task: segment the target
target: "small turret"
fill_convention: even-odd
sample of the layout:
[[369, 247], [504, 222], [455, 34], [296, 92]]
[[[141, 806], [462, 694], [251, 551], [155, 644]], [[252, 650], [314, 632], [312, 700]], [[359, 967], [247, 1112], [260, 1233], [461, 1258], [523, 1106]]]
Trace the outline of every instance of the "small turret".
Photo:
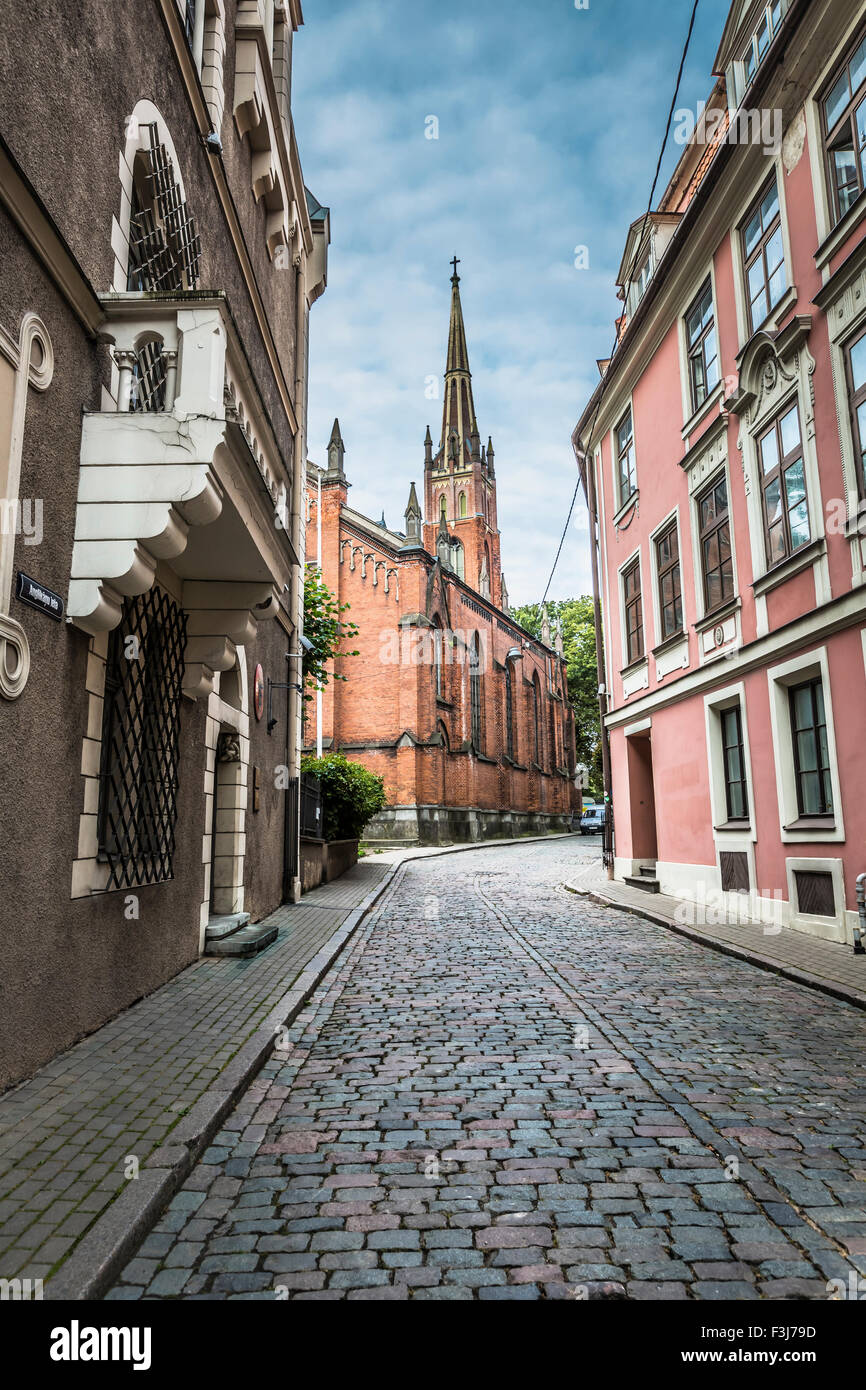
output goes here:
[[546, 603], [542, 608], [541, 619], [541, 640], [548, 648], [551, 644], [551, 627]]
[[491, 436], [489, 436], [486, 452], [486, 460], [489, 472], [493, 475], [494, 469], [494, 449]]
[[422, 545], [421, 529], [422, 513], [418, 500], [414, 480], [410, 487], [410, 494], [404, 515], [406, 523], [406, 534], [403, 549], [419, 547]]
[[432, 468], [433, 462], [433, 443], [429, 425], [427, 425], [426, 434], [424, 442], [425, 454], [424, 461], [426, 469]]
[[500, 574], [501, 593], [501, 608], [504, 613], [509, 613], [509, 600], [508, 591], [506, 585], [504, 572]]
[[345, 475], [343, 465], [345, 450], [344, 442], [342, 438], [338, 418], [335, 418], [328, 447], [328, 459], [327, 478], [345, 480]]

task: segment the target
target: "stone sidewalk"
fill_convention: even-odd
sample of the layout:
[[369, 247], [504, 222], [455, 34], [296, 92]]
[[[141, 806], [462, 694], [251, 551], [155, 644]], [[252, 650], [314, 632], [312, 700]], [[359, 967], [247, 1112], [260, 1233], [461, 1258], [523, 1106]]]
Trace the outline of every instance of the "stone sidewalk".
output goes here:
[[664, 926], [682, 935], [845, 1001], [866, 1010], [866, 955], [855, 955], [851, 946], [824, 940], [805, 932], [773, 927], [751, 920], [728, 923], [700, 924], [700, 906], [695, 913], [688, 913], [689, 904], [669, 895], [648, 893], [618, 881], [609, 880], [599, 861], [572, 878], [567, 886], [574, 892], [586, 894], [602, 904], [621, 908]]
[[[125, 1177], [132, 1158], [140, 1169], [185, 1126], [187, 1145], [193, 1137], [189, 1115], [210, 1090], [218, 1093], [226, 1110], [268, 1054], [274, 1031], [309, 993], [397, 867], [365, 860], [339, 880], [310, 893], [298, 904], [281, 906], [268, 920], [280, 926], [277, 940], [267, 951], [249, 959], [201, 958], [174, 979], [44, 1066], [32, 1077], [0, 1097], [0, 1277], [44, 1279], [48, 1296], [58, 1271], [119, 1195], [141, 1187]], [[315, 962], [314, 968], [295, 1000], [286, 998]], [[286, 1000], [284, 1018], [271, 1019]]]
[[[283, 905], [266, 920], [278, 924], [279, 937], [267, 951], [248, 959], [204, 957], [0, 1097], [0, 1278], [42, 1279], [46, 1298], [96, 1298], [116, 1266], [144, 1235], [272, 1051], [275, 1039], [293, 1020], [405, 859], [456, 853], [479, 846], [459, 845], [368, 855], [337, 881], [307, 894], [300, 903]], [[490, 841], [483, 848], [524, 841]]]

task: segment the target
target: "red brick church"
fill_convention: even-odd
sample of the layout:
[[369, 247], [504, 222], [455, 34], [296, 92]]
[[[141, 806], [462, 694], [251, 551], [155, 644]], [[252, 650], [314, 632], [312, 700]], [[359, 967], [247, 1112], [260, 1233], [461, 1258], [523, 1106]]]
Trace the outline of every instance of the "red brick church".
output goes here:
[[[306, 557], [314, 562], [321, 544], [321, 576], [358, 625], [357, 656], [337, 658], [335, 672], [347, 679], [330, 682], [321, 697], [322, 749], [340, 750], [384, 777], [389, 806], [368, 829], [369, 838], [402, 843], [472, 840], [564, 828], [581, 801], [575, 787], [574, 733], [560, 634], [552, 638], [546, 620], [541, 643], [520, 627], [510, 614], [500, 555], [493, 442], [482, 445], [475, 410], [456, 262], [454, 266], [441, 435], [436, 453], [428, 425], [425, 442], [423, 513], [413, 481], [405, 514], [406, 533], [395, 532], [350, 507], [340, 424], [335, 419], [325, 470], [308, 465]], [[316, 745], [316, 704], [309, 703], [306, 733], [308, 750]]]

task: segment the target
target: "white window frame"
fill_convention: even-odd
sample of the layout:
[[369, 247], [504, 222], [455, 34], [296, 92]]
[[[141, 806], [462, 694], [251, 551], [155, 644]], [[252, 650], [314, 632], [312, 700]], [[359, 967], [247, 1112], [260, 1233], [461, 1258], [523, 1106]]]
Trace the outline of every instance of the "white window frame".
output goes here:
[[[692, 278], [687, 292], [683, 297], [683, 309], [678, 318], [678, 339], [683, 417], [682, 437], [684, 442], [702, 420], [708, 415], [724, 396], [725, 377], [722, 366], [722, 352], [717, 310], [718, 301], [716, 290], [715, 265], [712, 259], [708, 266], [704, 264]], [[686, 314], [708, 278], [710, 280], [720, 377], [716, 385], [696, 409], [692, 404]]]
[[[747, 193], [741, 200], [739, 210], [731, 225], [730, 238], [739, 348], [760, 331], [774, 331], [796, 301], [797, 295], [793, 272], [793, 261], [790, 244], [784, 177], [784, 168], [781, 153], [770, 161], [763, 157], [757, 172], [748, 188]], [[742, 230], [748, 214], [753, 207], [764, 185], [769, 183], [769, 162], [775, 177], [779, 206], [785, 271], [787, 288], [777, 303], [761, 323], [751, 327], [742, 242]]]
[[[619, 604], [622, 662], [620, 670], [638, 670], [642, 664], [648, 664], [649, 649], [647, 643], [647, 620], [645, 572], [641, 547], [637, 546], [617, 569]], [[634, 565], [635, 558], [638, 561], [641, 591], [643, 638], [643, 655], [633, 662], [629, 661], [628, 652], [624, 579], [624, 572]]]
[[[613, 494], [615, 505], [614, 526], [625, 509], [637, 504], [639, 497], [639, 491], [637, 449], [637, 438], [633, 398], [629, 396], [627, 404], [616, 413], [610, 431], [610, 439], [612, 470]], [[622, 497], [620, 474], [618, 439], [618, 428], [627, 413], [631, 416], [632, 446], [634, 457], [634, 467], [635, 489], [627, 498]]]
[[[794, 857], [785, 860], [791, 929], [803, 931], [842, 943], [848, 941], [844, 870], [844, 864], [841, 858]], [[822, 916], [800, 912], [795, 873], [799, 872], [828, 872], [832, 877], [836, 914], [832, 917]]]
[[[782, 843], [839, 843], [845, 840], [844, 822], [827, 647], [820, 647], [809, 651], [767, 670], [780, 833]], [[789, 695], [790, 687], [811, 679], [818, 675], [822, 682], [834, 809], [832, 827], [803, 829], [794, 828], [799, 816]]]
[[[704, 697], [705, 720], [713, 834], [719, 848], [736, 851], [742, 848], [736, 841], [745, 841], [753, 844], [757, 839], [754, 792], [745, 687], [743, 681], [713, 691]], [[721, 715], [739, 704], [749, 816], [741, 822], [728, 822]], [[752, 890], [755, 888], [753, 857], [750, 866]]]

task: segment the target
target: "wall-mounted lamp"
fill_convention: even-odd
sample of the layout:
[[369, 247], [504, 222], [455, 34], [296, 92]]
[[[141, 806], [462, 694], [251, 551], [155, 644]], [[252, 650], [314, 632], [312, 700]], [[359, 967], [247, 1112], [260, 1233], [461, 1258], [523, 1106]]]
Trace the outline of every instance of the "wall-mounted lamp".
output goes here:
[[[267, 683], [267, 733], [271, 734], [278, 721], [272, 712], [272, 692], [277, 689], [293, 689], [303, 694], [303, 684], [297, 681], [293, 682], [273, 682], [268, 676]], [[301, 634], [298, 639], [303, 650], [297, 653], [286, 653], [286, 660], [301, 659], [313, 650], [313, 644]]]

